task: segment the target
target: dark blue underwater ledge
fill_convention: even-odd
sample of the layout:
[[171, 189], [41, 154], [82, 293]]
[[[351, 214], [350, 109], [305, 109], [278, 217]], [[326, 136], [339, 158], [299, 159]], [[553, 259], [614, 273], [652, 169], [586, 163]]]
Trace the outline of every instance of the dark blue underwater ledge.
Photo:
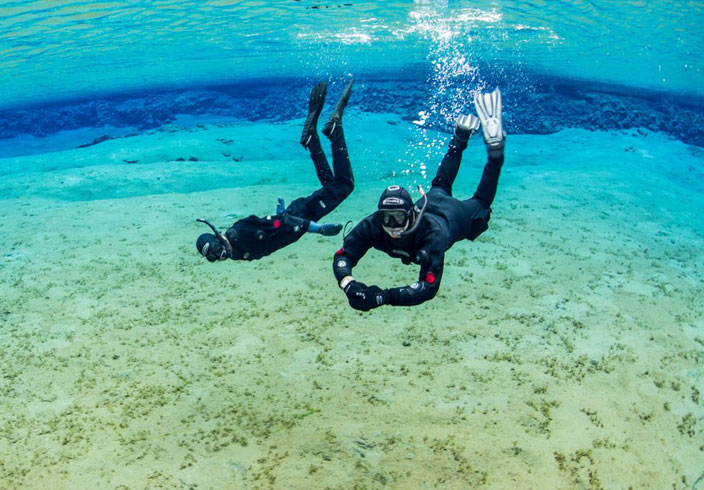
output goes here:
[[[25, 134], [43, 138], [59, 131], [93, 127], [129, 128], [137, 131], [151, 129], [173, 122], [179, 115], [232, 117], [255, 121], [282, 121], [303, 117], [307, 108], [307, 97], [314, 80], [294, 79], [262, 79], [204, 88], [174, 89], [137, 93], [128, 93], [0, 110], [0, 140]], [[506, 77], [504, 72], [503, 80], [486, 80], [487, 86], [501, 85], [504, 101], [505, 126], [508, 133], [545, 134], [556, 132], [569, 126], [594, 130], [617, 130], [633, 128], [644, 128], [663, 133], [689, 144], [704, 146], [704, 99], [662, 92], [637, 90], [620, 86], [598, 85], [581, 81], [542, 76]], [[464, 87], [473, 85], [473, 80], [458, 81], [454, 86], [446, 87], [446, 100], [438, 100], [435, 86], [424, 78], [411, 76], [401, 81], [394, 77], [367, 76], [357, 79], [351, 106], [362, 111], [395, 113], [407, 120], [417, 120], [419, 111], [428, 111], [434, 102], [450, 109], [453, 96]], [[436, 112], [426, 122], [427, 127], [448, 131], [451, 125]], [[334, 103], [343, 85], [337, 79], [328, 90], [328, 103]], [[112, 135], [106, 135], [87, 145], [109, 139]], [[471, 109], [471, 100], [464, 107]]]

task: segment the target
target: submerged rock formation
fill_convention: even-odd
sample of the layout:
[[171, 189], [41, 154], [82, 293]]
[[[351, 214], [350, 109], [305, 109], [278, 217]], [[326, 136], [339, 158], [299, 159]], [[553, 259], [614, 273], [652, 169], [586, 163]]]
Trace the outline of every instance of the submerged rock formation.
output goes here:
[[[88, 127], [129, 127], [138, 130], [152, 129], [173, 122], [179, 115], [225, 117], [274, 122], [304, 117], [311, 80], [297, 79], [266, 79], [216, 87], [114, 95], [101, 98], [61, 102], [47, 105], [0, 110], [0, 139], [25, 134], [41, 137], [60, 131]], [[503, 80], [485, 80], [487, 87], [501, 86], [504, 96], [505, 127], [508, 133], [549, 134], [570, 126], [594, 130], [617, 130], [633, 128], [644, 128], [663, 133], [689, 144], [704, 146], [704, 101], [683, 95], [634, 90], [630, 88], [590, 84], [583, 81], [534, 76], [517, 83], [504, 76]], [[449, 131], [453, 122], [443, 114], [454, 114], [452, 93], [467, 93], [466, 87], [476, 85], [476, 80], [458, 80], [447, 86], [442, 99], [436, 95], [437, 87], [430, 78], [412, 77], [403, 81], [360, 79], [355, 86], [353, 103], [358, 110], [395, 113], [410, 121], [416, 120], [421, 112], [428, 113], [423, 126]], [[329, 91], [333, 94], [338, 87], [331, 86]], [[471, 101], [467, 101], [464, 108], [471, 108]]]

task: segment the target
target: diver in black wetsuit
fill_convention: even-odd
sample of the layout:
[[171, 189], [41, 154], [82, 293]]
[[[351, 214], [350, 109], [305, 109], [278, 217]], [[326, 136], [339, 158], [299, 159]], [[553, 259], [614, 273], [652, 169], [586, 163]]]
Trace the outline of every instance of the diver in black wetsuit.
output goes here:
[[209, 225], [215, 234], [206, 233], [198, 237], [196, 245], [199, 253], [211, 262], [228, 259], [239, 260], [256, 260], [268, 255], [296, 241], [307, 231], [329, 236], [338, 234], [343, 226], [339, 224], [320, 224], [316, 222], [334, 210], [354, 189], [354, 180], [341, 122], [344, 109], [349, 99], [353, 81], [349, 82], [330, 119], [324, 126], [322, 131], [332, 142], [333, 172], [331, 170], [317, 134], [317, 122], [324, 103], [327, 85], [321, 82], [313, 88], [310, 96], [309, 110], [301, 138], [301, 144], [309, 150], [322, 187], [307, 197], [296, 199], [286, 209], [283, 199], [279, 198], [275, 215], [261, 218], [254, 215], [238, 220], [223, 234], [207, 221], [202, 219], [197, 220]]
[[[446, 154], [440, 165], [429, 192], [414, 204], [408, 192], [400, 186], [390, 186], [381, 194], [377, 211], [359, 222], [345, 238], [341, 249], [336, 252], [333, 261], [333, 270], [339, 286], [346, 293], [350, 306], [358, 310], [367, 311], [382, 305], [405, 306], [417, 305], [433, 298], [437, 293], [443, 272], [445, 252], [456, 242], [463, 239], [474, 240], [487, 229], [493, 202], [504, 157], [505, 134], [502, 129], [500, 92], [498, 88], [490, 94], [476, 93], [474, 102], [479, 118], [472, 115], [459, 116], [455, 124], [455, 131]], [[404, 264], [414, 263], [420, 265], [419, 280], [411, 285], [383, 290], [377, 286], [368, 286], [352, 278], [352, 269], [371, 247], [402, 260]], [[479, 129], [480, 120], [489, 157], [477, 189], [471, 199], [461, 200], [452, 197], [452, 185], [457, 175], [463, 152], [471, 135]]]

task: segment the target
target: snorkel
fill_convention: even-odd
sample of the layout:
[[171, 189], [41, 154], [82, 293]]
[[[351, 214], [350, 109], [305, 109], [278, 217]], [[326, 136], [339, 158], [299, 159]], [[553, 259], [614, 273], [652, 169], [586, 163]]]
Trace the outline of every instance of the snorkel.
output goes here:
[[398, 239], [403, 238], [412, 234], [415, 232], [419, 225], [427, 207], [428, 201], [427, 195], [424, 191], [422, 187], [418, 185], [418, 190], [424, 200], [422, 207], [420, 209], [414, 205], [414, 210], [416, 214], [414, 222], [410, 229], [404, 231], [391, 233], [393, 238]]
[[233, 251], [232, 246], [226, 237], [213, 225], [207, 220], [202, 218], [199, 218], [195, 221], [203, 223], [209, 226], [212, 230], [215, 236], [218, 241], [223, 247], [226, 252], [227, 258], [233, 258]]

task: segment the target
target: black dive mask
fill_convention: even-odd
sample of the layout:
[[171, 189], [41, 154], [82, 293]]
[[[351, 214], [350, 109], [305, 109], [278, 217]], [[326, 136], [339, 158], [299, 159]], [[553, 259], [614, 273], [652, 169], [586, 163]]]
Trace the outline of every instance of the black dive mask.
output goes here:
[[204, 219], [199, 218], [197, 221], [207, 224], [213, 231], [215, 235], [207, 234], [202, 234], [197, 241], [197, 248], [200, 254], [206, 257], [208, 261], [212, 262], [229, 258], [234, 258], [232, 247], [229, 242], [221, 233], [218, 229], [214, 227], [211, 223]]
[[426, 194], [420, 185], [418, 187], [419, 192], [423, 198], [423, 204], [420, 208], [413, 204], [407, 191], [399, 186], [391, 186], [386, 189], [380, 198], [377, 216], [385, 232], [395, 239], [403, 238], [414, 233], [420, 224], [428, 204], [428, 199]]
[[405, 228], [411, 217], [411, 211], [402, 209], [382, 209], [377, 211], [380, 222], [383, 226], [391, 228]]

